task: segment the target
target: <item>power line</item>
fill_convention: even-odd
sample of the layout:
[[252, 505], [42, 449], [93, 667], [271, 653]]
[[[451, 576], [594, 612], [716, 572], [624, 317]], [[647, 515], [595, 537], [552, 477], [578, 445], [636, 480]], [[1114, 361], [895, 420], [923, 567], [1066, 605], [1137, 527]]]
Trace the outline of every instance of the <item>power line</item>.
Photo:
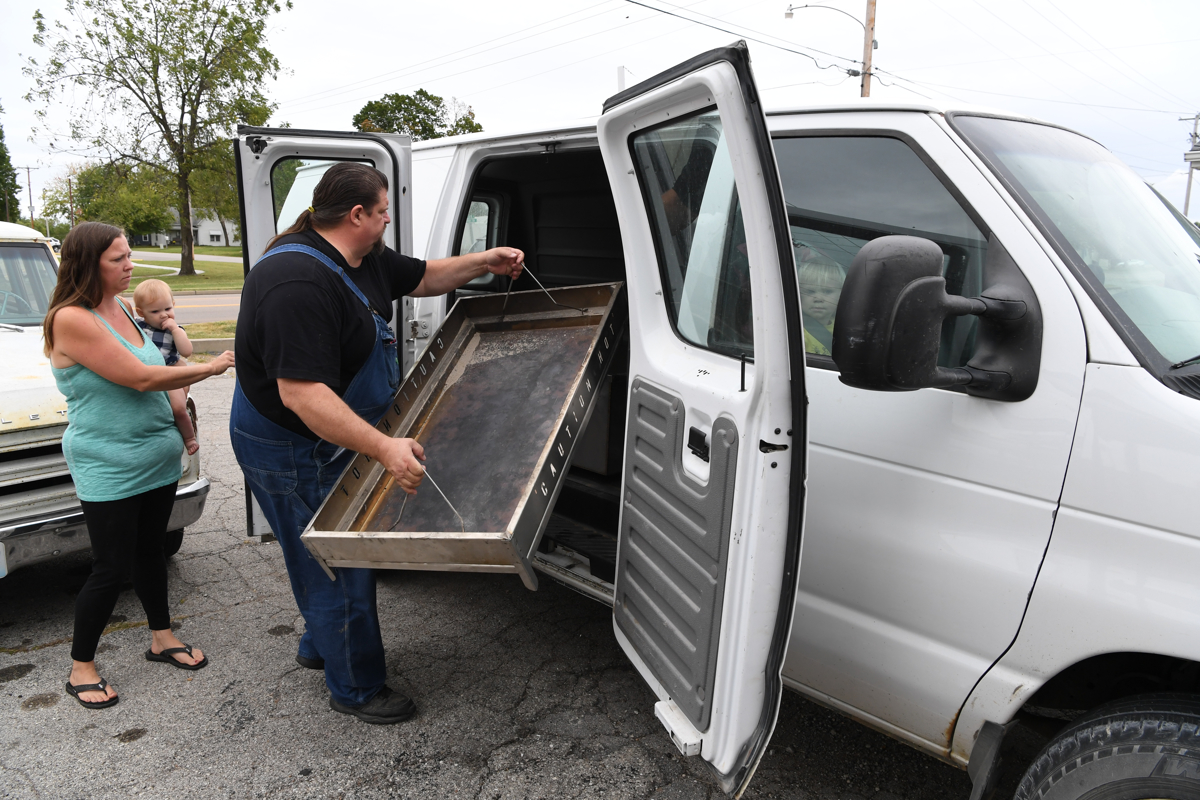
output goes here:
[[1073, 18], [1066, 14], [1051, 0], [1047, 0], [1051, 6], [1063, 16], [1071, 20], [1072, 24], [1093, 41], [1100, 45], [1102, 49], [1110, 54], [1126, 67], [1144, 79], [1153, 91], [1166, 99], [1178, 101], [1187, 105], [1191, 104], [1187, 101], [1172, 93], [1164, 93], [1159, 91], [1152, 80], [1116, 54], [1115, 50], [1124, 48], [1110, 48], [1106, 46], [1096, 37], [1089, 32]]
[[971, 87], [964, 87], [941, 84], [927, 81], [917, 81], [877, 67], [876, 72], [882, 72], [891, 76], [896, 79], [917, 85], [938, 88], [946, 88], [961, 91], [972, 92], [1041, 102], [1070, 105], [1094, 108], [1151, 113], [1173, 114], [1186, 113], [1177, 110], [1155, 109], [1140, 107], [1126, 107], [1087, 103], [1080, 101], [1061, 100], [990, 91]]
[[[443, 80], [483, 69], [571, 44], [635, 24], [641, 20], [636, 20], [631, 22], [623, 23], [600, 31], [596, 31], [574, 39], [556, 43], [537, 50], [526, 51], [513, 56], [455, 72], [430, 78], [423, 79], [411, 85], [397, 88], [398, 92], [411, 88], [420, 84]], [[342, 98], [326, 105], [302, 109], [306, 113], [349, 103], [354, 103], [374, 97], [373, 93], [369, 95], [363, 95], [353, 98]], [[307, 103], [302, 102], [288, 107], [292, 109]]]
[[[972, 0], [974, 4], [1017, 33], [1048, 55], [1052, 55], [1046, 47], [983, 5], [977, 0]], [[1058, 56], [1053, 56], [1057, 60], [1074, 71], [1090, 79], [1096, 83], [1121, 96], [1136, 103], [1140, 100], [1103, 83], [1092, 74], [1081, 69], [1070, 62]]]
[[[1069, 39], [1082, 47], [1086, 47], [1084, 44], [1067, 31], [1060, 26], [1053, 20], [1026, 0], [1022, 0], [1025, 6], [1038, 15]], [[1121, 75], [1121, 77], [1130, 78], [1127, 74], [1122, 73], [1114, 67], [1111, 63], [1104, 59], [1097, 57], [1099, 62], [1113, 71]], [[1134, 83], [1139, 85], [1143, 89], [1148, 89], [1164, 99], [1171, 100], [1161, 93], [1152, 85], [1145, 85], [1135, 80]]]
[[626, 42], [614, 48], [582, 58], [576, 61], [541, 70], [534, 75], [529, 75], [472, 92], [472, 96], [478, 96], [512, 84], [517, 83], [573, 66], [625, 49], [631, 45], [643, 43], [678, 33], [684, 28], [680, 27], [647, 37], [635, 42]]
[[[934, 0], [929, 0], [930, 4], [979, 39], [989, 44], [997, 51], [1039, 80], [1067, 96], [1073, 102], [1083, 105], [1079, 100], [1056, 84], [1052, 83], [1041, 73], [1031, 69], [1020, 60], [1014, 57], [941, 6]], [[1113, 119], [1109, 116], [1094, 108], [1088, 108], [1091, 112], [1112, 124], [1122, 128], [1139, 137], [1160, 145], [1165, 143], [1156, 140]], [[963, 89], [967, 91], [982, 91], [973, 89]], [[1006, 22], [1009, 28], [1013, 27]], [[990, 14], [991, 12], [984, 8]]]
[[[281, 105], [301, 102], [320, 98], [324, 95], [341, 92], [374, 84], [380, 81], [406, 75], [439, 66], [443, 66], [445, 61], [458, 57], [466, 57], [479, 54], [470, 52], [522, 34], [563, 19], [609, 4], [615, 0], [603, 0], [601, 2], [537, 24], [439, 56], [430, 61], [439, 63], [427, 63], [415, 68], [402, 68], [383, 73], [329, 89], [280, 101]], [[538, 36], [609, 13], [604, 11], [599, 13], [533, 34]]]
[[[750, 40], [771, 47], [802, 56], [811, 60], [820, 69], [838, 68], [849, 73], [846, 69], [834, 64], [821, 66], [817, 58], [809, 53], [780, 45], [747, 35], [744, 31], [733, 30], [691, 18], [635, 0], [625, 0], [625, 2], [640, 6], [659, 13], [679, 18], [691, 23], [714, 29]], [[831, 54], [811, 48], [805, 48], [832, 58], [858, 64], [857, 60]]]
[[[814, 48], [800, 45], [805, 49], [812, 51], [832, 58], [850, 62], [856, 64], [861, 63], [857, 60], [844, 57]], [[712, 20], [726, 24], [735, 24], [727, 22], [727, 20], [702, 13], [688, 8], [689, 13]], [[744, 26], [737, 26], [745, 30], [747, 30], [760, 36], [766, 36], [781, 41], [787, 41], [782, 38], [748, 28]], [[660, 0], [663, 5], [682, 10], [682, 7]], [[668, 12], [664, 12], [660, 9], [654, 8], [650, 6], [644, 6], [663, 13], [670, 13]], [[693, 22], [697, 24], [704, 24], [694, 20], [688, 19], [689, 22]], [[643, 5], [642, 3], [638, 3], [638, 5]], [[728, 33], [733, 31], [724, 31]], [[734, 35], [740, 35], [735, 33]]]
[[763, 92], [809, 85], [818, 85], [830, 88], [840, 86], [853, 76], [847, 75], [832, 83], [826, 83], [822, 81], [809, 81], [779, 85], [768, 87], [760, 87], [759, 91]]
[[[933, 69], [944, 69], [954, 67], [969, 66], [1002, 62], [1013, 60], [1009, 55], [1002, 58], [977, 60], [966, 62], [954, 62], [947, 64], [934, 64], [922, 66], [911, 66], [905, 67], [906, 72], [914, 72]], [[1173, 40], [1134, 45], [1129, 45], [1117, 48], [1104, 48], [1111, 52], [1117, 49], [1131, 49], [1149, 47], [1158, 47], [1176, 44], [1188, 44], [1200, 42], [1200, 39]], [[1073, 51], [1065, 51], [1036, 56], [1031, 56], [1026, 58], [1044, 58], [1056, 56], [1069, 56], [1083, 54], [1094, 54], [1102, 51], [1099, 49], [1085, 49]], [[1186, 105], [1187, 101], [1182, 101]]]

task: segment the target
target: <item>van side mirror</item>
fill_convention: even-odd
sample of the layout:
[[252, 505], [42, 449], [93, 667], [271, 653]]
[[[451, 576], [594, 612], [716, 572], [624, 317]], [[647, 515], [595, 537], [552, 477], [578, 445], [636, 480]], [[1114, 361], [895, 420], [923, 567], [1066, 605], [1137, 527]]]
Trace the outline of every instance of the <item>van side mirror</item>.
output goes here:
[[[992, 238], [983, 271], [984, 290], [979, 298], [962, 297], [946, 293], [941, 247], [928, 239], [906, 236], [885, 236], [864, 244], [849, 267], [837, 308], [832, 354], [842, 382], [853, 387], [878, 391], [909, 391], [924, 388], [963, 386], [966, 393], [997, 400], [1016, 401], [1028, 398], [1036, 388], [1041, 352], [1041, 312], [1033, 290], [1003, 247]], [[965, 367], [938, 367], [942, 324], [949, 316], [979, 316], [975, 353]]]

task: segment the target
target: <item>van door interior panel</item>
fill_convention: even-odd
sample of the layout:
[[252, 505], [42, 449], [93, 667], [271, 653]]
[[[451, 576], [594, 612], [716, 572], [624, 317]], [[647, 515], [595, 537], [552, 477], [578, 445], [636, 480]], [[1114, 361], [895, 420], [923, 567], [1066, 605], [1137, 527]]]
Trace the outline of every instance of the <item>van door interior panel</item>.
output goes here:
[[638, 646], [650, 669], [698, 730], [708, 729], [713, 695], [737, 462], [738, 434], [736, 423], [724, 416], [715, 420], [710, 441], [711, 472], [706, 485], [685, 474], [681, 460], [685, 436], [683, 399], [636, 379], [630, 393], [630, 422], [627, 433], [626, 492], [618, 550], [618, 567], [614, 608], [615, 624]]

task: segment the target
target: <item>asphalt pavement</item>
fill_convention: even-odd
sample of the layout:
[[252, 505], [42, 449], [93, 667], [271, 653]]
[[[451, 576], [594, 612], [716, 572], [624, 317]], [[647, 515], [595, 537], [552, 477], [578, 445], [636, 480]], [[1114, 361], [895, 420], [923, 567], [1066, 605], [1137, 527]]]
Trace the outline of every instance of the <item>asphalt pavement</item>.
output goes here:
[[[379, 575], [379, 606], [391, 685], [417, 699], [417, 717], [396, 726], [372, 726], [330, 710], [322, 673], [299, 668], [293, 660], [303, 624], [294, 603], [278, 546], [246, 539], [243, 483], [229, 446], [227, 424], [234, 379], [225, 375], [196, 385], [204, 472], [213, 483], [205, 512], [170, 563], [170, 602], [181, 640], [201, 646], [212, 662], [202, 671], [188, 672], [143, 659], [150, 640], [142, 610], [130, 586], [122, 594], [96, 659], [101, 673], [118, 689], [122, 701], [110, 710], [85, 710], [64, 694], [75, 598], [90, 568], [82, 554], [19, 570], [0, 582], [0, 798], [451, 798], [655, 798], [716, 800], [723, 797], [700, 760], [680, 757], [652, 713], [655, 699], [614, 641], [610, 609], [544, 578], [535, 593], [511, 576], [383, 571]], [[897, 800], [961, 800], [971, 792], [966, 774], [788, 692], [769, 753], [744, 797]]]
[[240, 304], [240, 293], [223, 293], [225, 294], [197, 295], [175, 294], [175, 317], [177, 322], [184, 325], [198, 323], [229, 321], [236, 320]]

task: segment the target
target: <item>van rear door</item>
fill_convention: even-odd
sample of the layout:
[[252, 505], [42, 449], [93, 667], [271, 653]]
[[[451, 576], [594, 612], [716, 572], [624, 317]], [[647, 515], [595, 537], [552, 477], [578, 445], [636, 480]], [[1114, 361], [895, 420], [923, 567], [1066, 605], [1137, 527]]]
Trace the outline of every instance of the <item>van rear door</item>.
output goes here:
[[[385, 244], [406, 255], [412, 251], [411, 192], [411, 137], [401, 135], [240, 126], [233, 142], [238, 184], [244, 271], [248, 273], [274, 236], [291, 226], [301, 211], [311, 204], [313, 190], [326, 170], [340, 161], [356, 161], [370, 164], [387, 176], [391, 222], [384, 234]], [[269, 535], [271, 531], [257, 503], [247, 489], [246, 496], [252, 500], [247, 509], [247, 535]], [[400, 336], [403, 321], [398, 303], [393, 310], [392, 329]], [[401, 363], [401, 375], [406, 374], [412, 363]]]
[[782, 692], [781, 669], [791, 625], [799, 563], [806, 456], [804, 355], [793, 251], [780, 181], [744, 42], [698, 56], [608, 100], [597, 130], [620, 220], [628, 280], [630, 331], [629, 401], [614, 612], [615, 636], [659, 698], [654, 710], [682, 752], [708, 761], [726, 793], [744, 790], [773, 732]]

